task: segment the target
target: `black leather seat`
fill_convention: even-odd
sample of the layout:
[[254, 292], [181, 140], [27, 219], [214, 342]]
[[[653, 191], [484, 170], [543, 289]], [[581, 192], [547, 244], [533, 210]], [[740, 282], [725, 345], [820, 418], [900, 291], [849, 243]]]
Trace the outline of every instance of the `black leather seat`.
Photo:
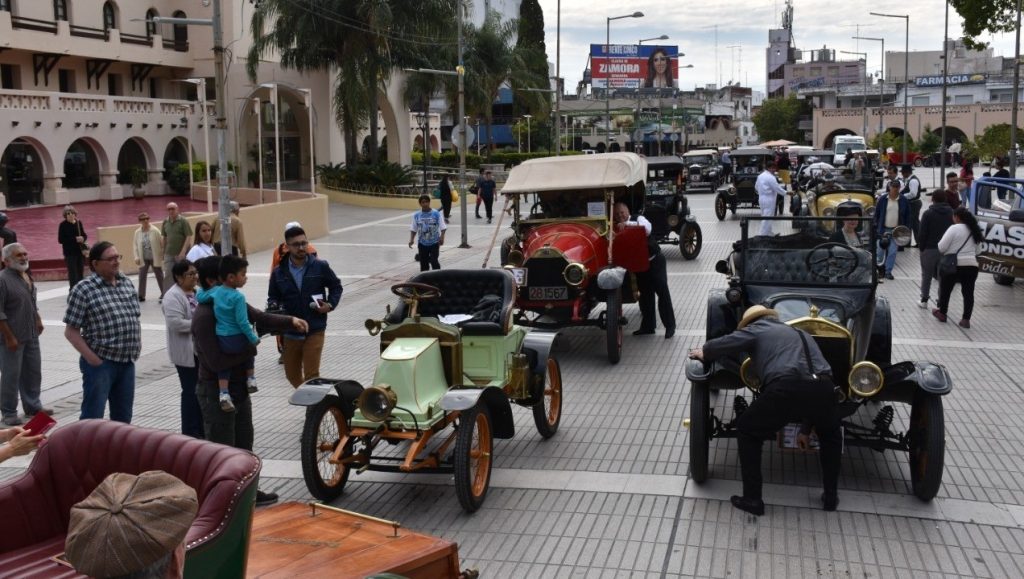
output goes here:
[[[511, 273], [500, 269], [477, 269], [465, 270], [445, 269], [419, 273], [408, 281], [436, 286], [441, 292], [441, 298], [420, 301], [418, 311], [421, 316], [428, 317], [456, 314], [469, 314], [485, 295], [495, 295], [501, 298], [499, 323], [480, 321], [468, 321], [458, 324], [464, 335], [505, 335], [511, 328], [511, 320], [515, 297], [515, 283]], [[398, 323], [406, 317], [408, 306], [402, 301], [387, 319], [388, 323]]]

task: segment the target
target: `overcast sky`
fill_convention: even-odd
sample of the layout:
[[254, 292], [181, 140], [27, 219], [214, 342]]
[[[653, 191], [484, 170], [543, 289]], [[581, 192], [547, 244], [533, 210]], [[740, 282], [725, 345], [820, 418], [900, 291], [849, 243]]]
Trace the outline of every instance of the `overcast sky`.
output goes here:
[[[638, 10], [646, 14], [642, 19], [627, 18], [611, 22], [611, 44], [635, 44], [639, 40], [667, 34], [671, 39], [660, 43], [677, 46], [687, 56], [680, 58], [681, 65], [693, 64], [694, 68], [679, 71], [680, 87], [688, 90], [711, 83], [723, 85], [733, 80], [763, 92], [765, 84], [765, 55], [768, 44], [768, 29], [779, 27], [784, 4], [783, 0], [720, 0], [716, 2], [655, 2], [651, 0], [635, 0], [629, 3], [609, 0], [561, 0], [561, 72], [567, 92], [574, 92], [586, 66], [590, 43], [604, 44], [607, 17], [628, 14]], [[838, 59], [854, 59], [858, 57], [839, 54], [840, 50], [868, 52], [868, 70], [879, 70], [881, 66], [880, 43], [852, 39], [859, 31], [861, 36], [886, 38], [885, 51], [903, 51], [905, 23], [902, 19], [882, 18], [869, 15], [870, 11], [910, 15], [910, 51], [941, 50], [943, 34], [943, 2], [936, 0], [905, 0], [885, 3], [865, 0], [847, 0], [841, 3], [818, 0], [794, 0], [794, 45], [801, 50], [817, 49], [825, 45], [836, 50]], [[555, 61], [557, 0], [539, 0], [544, 12], [546, 42], [549, 60]], [[999, 56], [1013, 56], [1014, 36], [1007, 34], [986, 37]], [[950, 12], [949, 36], [956, 39], [961, 35], [961, 20], [951, 7]], [[715, 23], [718, 27], [717, 58], [715, 47]]]

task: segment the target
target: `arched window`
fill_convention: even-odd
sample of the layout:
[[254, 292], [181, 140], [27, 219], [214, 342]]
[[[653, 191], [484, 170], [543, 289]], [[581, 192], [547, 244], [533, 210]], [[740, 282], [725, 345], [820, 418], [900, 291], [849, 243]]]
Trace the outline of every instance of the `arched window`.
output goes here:
[[149, 9], [146, 13], [146, 34], [147, 38], [151, 38], [153, 36], [157, 34], [157, 26], [153, 19], [159, 16], [158, 12], [153, 9]]
[[0, 11], [6, 11], [10, 12], [11, 10], [11, 4], [10, 0], [0, 0]]
[[53, 4], [54, 12], [54, 19], [57, 21], [68, 21], [68, 15], [67, 0], [54, 0]]
[[[188, 42], [188, 33], [187, 26], [183, 24], [175, 24], [173, 27], [173, 31], [175, 50], [179, 51], [183, 51], [187, 50]], [[187, 14], [180, 10], [173, 13], [173, 18], [187, 18]]]
[[116, 14], [116, 6], [111, 2], [109, 1], [104, 3], [103, 8], [103, 24], [104, 30], [114, 29], [118, 28]]

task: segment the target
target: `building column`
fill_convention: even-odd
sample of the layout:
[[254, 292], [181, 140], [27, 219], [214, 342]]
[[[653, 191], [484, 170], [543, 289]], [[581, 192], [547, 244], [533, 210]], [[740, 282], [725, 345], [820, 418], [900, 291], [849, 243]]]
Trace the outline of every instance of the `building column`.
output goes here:
[[59, 176], [43, 177], [42, 201], [44, 205], [66, 205], [70, 203], [70, 196], [69, 192], [63, 185], [63, 179]]
[[123, 187], [115, 181], [119, 173], [116, 171], [111, 172], [100, 172], [99, 200], [118, 200], [124, 198]]
[[147, 196], [153, 195], [153, 196], [166, 194], [167, 190], [167, 185], [163, 177], [164, 169], [148, 169], [148, 178], [147, 183], [145, 186]]

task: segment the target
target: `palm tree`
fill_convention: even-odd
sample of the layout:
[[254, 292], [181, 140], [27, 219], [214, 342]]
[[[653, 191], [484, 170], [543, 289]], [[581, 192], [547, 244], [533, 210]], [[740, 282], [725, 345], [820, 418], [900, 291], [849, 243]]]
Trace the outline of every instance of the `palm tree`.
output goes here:
[[253, 41], [247, 56], [247, 73], [254, 82], [261, 58], [276, 50], [282, 67], [304, 72], [320, 72], [334, 75], [332, 98], [336, 121], [343, 132], [346, 151], [346, 162], [351, 165], [358, 161], [357, 135], [362, 129], [370, 128], [370, 163], [378, 161], [377, 115], [379, 99], [395, 68], [422, 65], [424, 53], [428, 54], [437, 47], [454, 44], [454, 17], [458, 0], [420, 0], [413, 9], [401, 0], [262, 0], [256, 4], [250, 27]]

